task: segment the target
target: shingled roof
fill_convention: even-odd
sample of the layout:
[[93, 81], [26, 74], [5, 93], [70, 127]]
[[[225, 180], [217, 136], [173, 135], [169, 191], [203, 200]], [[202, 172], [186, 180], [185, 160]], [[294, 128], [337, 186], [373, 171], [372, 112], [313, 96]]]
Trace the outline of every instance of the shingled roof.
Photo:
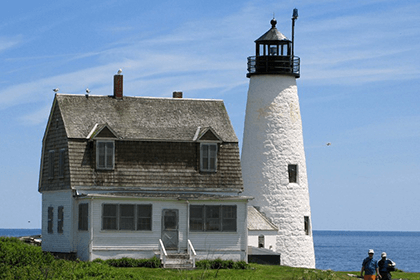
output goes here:
[[119, 100], [109, 96], [93, 96], [62, 94], [56, 94], [55, 106], [59, 106], [68, 138], [87, 138], [94, 128], [100, 125], [109, 127], [116, 135], [119, 140], [146, 140], [185, 141], [193, 141], [197, 138], [196, 133], [210, 127], [220, 138], [224, 142], [238, 142], [237, 138], [229, 119], [226, 109], [222, 100], [171, 98], [131, 97], [125, 97]]

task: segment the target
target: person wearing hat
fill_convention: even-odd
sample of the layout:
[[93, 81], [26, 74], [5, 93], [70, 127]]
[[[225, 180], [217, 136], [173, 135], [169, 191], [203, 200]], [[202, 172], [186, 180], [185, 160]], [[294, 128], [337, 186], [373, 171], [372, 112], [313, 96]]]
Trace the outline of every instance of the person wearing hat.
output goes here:
[[395, 268], [396, 263], [389, 259], [387, 259], [387, 255], [386, 252], [382, 252], [381, 256], [381, 260], [378, 262], [379, 272], [383, 280], [391, 280], [391, 277], [390, 268]]
[[376, 274], [381, 280], [382, 278], [382, 277], [379, 273], [378, 267], [378, 263], [377, 261], [373, 259], [374, 252], [373, 248], [368, 251], [368, 257], [363, 260], [361, 272], [361, 276], [363, 277], [363, 271], [365, 272], [364, 279], [365, 280], [376, 280]]

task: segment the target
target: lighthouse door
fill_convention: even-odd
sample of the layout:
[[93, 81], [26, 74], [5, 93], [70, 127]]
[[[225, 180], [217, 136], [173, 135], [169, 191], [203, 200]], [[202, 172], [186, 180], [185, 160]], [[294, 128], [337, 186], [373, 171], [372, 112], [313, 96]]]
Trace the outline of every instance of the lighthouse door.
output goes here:
[[170, 250], [177, 250], [178, 248], [178, 210], [176, 209], [164, 209], [162, 213], [162, 241], [165, 247], [165, 249]]

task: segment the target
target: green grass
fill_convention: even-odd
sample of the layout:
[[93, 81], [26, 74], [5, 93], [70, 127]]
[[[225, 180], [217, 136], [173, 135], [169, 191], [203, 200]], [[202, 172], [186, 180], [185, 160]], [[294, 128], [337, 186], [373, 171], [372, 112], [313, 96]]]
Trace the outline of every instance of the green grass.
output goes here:
[[[0, 237], [0, 279], [125, 279], [183, 279], [187, 280], [200, 279], [236, 279], [240, 280], [251, 279], [263, 280], [268, 279], [307, 280], [324, 280], [357, 279], [347, 276], [348, 272], [323, 271], [314, 269], [294, 268], [283, 266], [272, 266], [253, 264], [246, 264], [242, 262], [235, 263], [230, 261], [201, 261], [197, 264], [204, 268], [192, 270], [179, 270], [148, 267], [158, 267], [160, 263], [159, 259], [142, 260], [124, 259], [103, 261], [99, 260], [91, 262], [56, 260], [51, 254], [42, 252], [40, 247], [32, 246], [24, 243], [15, 238]], [[420, 273], [406, 273], [399, 271], [393, 273], [393, 279], [420, 279]], [[211, 267], [220, 267], [221, 263], [226, 269], [211, 269]], [[361, 272], [350, 272], [357, 275]]]

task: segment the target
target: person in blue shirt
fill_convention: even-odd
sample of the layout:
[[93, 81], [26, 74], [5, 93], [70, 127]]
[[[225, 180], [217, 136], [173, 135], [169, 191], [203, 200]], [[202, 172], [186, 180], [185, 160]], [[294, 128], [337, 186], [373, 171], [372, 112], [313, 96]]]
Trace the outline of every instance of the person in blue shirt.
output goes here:
[[388, 259], [387, 260], [387, 256], [386, 252], [383, 252], [381, 255], [381, 260], [378, 262], [379, 272], [382, 278], [382, 280], [391, 280], [391, 276], [390, 269], [392, 267], [394, 268], [396, 264], [392, 260]]
[[361, 276], [363, 277], [363, 272], [365, 272], [364, 276], [364, 280], [376, 280], [376, 274], [381, 279], [382, 279], [381, 275], [379, 273], [378, 267], [378, 263], [377, 261], [373, 259], [374, 252], [373, 248], [368, 251], [368, 257], [363, 260], [361, 272]]

